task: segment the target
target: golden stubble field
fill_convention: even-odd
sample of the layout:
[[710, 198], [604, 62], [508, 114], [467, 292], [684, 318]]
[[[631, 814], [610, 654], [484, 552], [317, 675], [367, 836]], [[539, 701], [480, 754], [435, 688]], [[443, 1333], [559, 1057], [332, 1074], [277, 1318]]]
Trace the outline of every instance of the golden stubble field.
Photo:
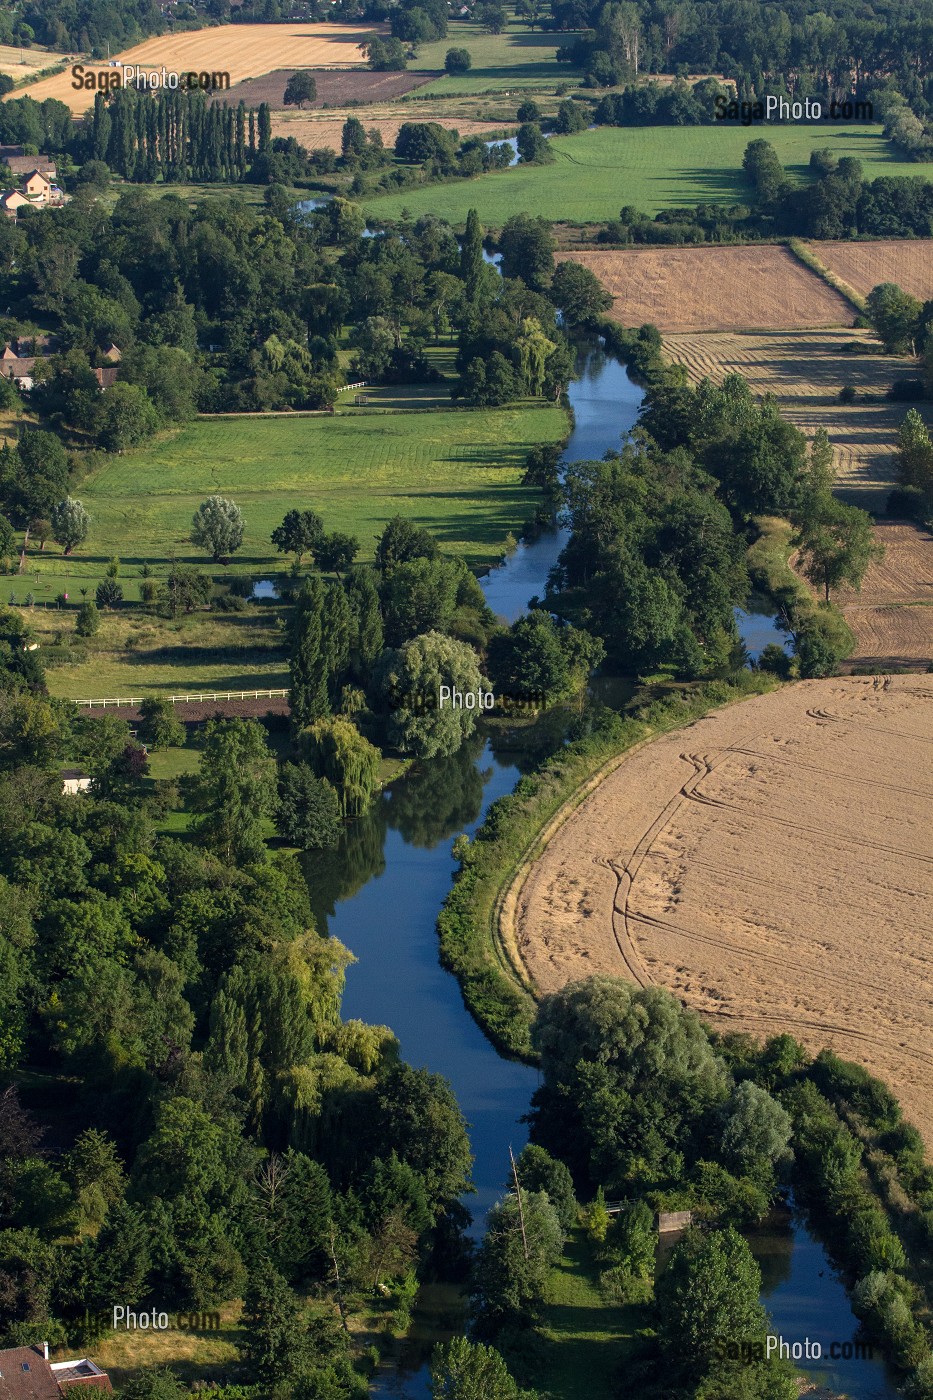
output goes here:
[[602, 972], [669, 988], [720, 1030], [745, 1031], [761, 1038], [788, 1031], [815, 1052], [826, 1045], [883, 1078], [902, 1101], [908, 1116], [933, 1146], [933, 848], [930, 841], [930, 811], [933, 800], [933, 675], [806, 681], [726, 708], [643, 747], [626, 758], [558, 828], [518, 892], [510, 935], [538, 991], [548, 993], [571, 980]]
[[374, 129], [379, 131], [387, 148], [393, 147], [400, 127], [406, 121], [429, 121], [458, 132], [461, 138], [477, 135], [489, 140], [515, 128], [503, 127], [502, 123], [483, 122], [468, 118], [453, 118], [425, 110], [425, 104], [419, 103], [417, 109], [411, 107], [399, 114], [398, 105], [391, 109], [383, 105], [341, 109], [337, 114], [331, 111], [272, 114], [272, 129], [275, 136], [294, 138], [308, 150], [330, 148], [340, 153], [343, 124], [349, 115], [358, 118], [368, 133]]
[[[854, 354], [847, 348], [872, 338], [866, 332], [841, 329], [829, 331], [790, 331], [763, 333], [671, 334], [664, 336], [664, 350], [669, 359], [684, 365], [693, 384], [707, 376], [719, 383], [730, 371], [744, 375], [757, 395], [773, 394], [784, 417], [809, 436], [822, 426], [833, 444], [838, 493], [843, 498], [882, 517], [888, 493], [896, 481], [896, 435], [910, 405], [887, 402], [883, 394], [894, 380], [916, 376], [914, 364], [878, 353]], [[881, 523], [875, 524], [876, 535], [886, 548], [886, 559], [870, 568], [860, 592], [841, 590], [836, 598], [858, 640], [851, 664], [894, 667], [923, 665], [933, 660], [933, 538], [914, 525]], [[839, 390], [848, 383], [857, 391], [854, 403], [839, 403]], [[915, 407], [933, 425], [933, 407], [927, 403]]]
[[851, 326], [855, 313], [851, 305], [783, 247], [775, 244], [727, 247], [641, 248], [560, 252], [557, 260], [573, 260], [590, 268], [614, 298], [609, 316], [629, 328], [649, 322], [666, 332], [715, 331]]
[[827, 268], [861, 296], [866, 296], [877, 284], [894, 282], [921, 301], [933, 298], [933, 246], [928, 240], [882, 240], [869, 242], [831, 241], [813, 242], [807, 245]]
[[[61, 52], [42, 49], [31, 49], [10, 45], [0, 45], [0, 72], [8, 75], [18, 82], [29, 77], [34, 72], [51, 67], [72, 57]], [[16, 98], [33, 92], [32, 86], [12, 94]]]
[[[281, 24], [230, 25], [152, 37], [116, 56], [121, 62], [154, 69], [164, 66], [170, 71], [229, 71], [231, 84], [267, 73], [274, 69], [303, 67], [316, 68], [362, 66], [366, 61], [358, 46], [366, 36], [385, 26], [297, 22]], [[62, 73], [29, 86], [29, 95], [38, 101], [53, 97], [69, 105], [76, 115], [93, 105], [93, 93], [73, 89], [70, 68]], [[86, 61], [87, 68], [94, 70], [108, 66], [102, 61]]]

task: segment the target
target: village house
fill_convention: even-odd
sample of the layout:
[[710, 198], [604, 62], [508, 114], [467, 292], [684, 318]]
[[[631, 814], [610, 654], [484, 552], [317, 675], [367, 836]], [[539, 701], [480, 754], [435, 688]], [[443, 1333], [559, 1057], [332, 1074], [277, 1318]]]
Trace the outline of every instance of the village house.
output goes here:
[[[57, 168], [54, 160], [46, 156], [29, 156], [24, 154], [21, 148], [6, 148], [0, 147], [0, 162], [6, 164], [13, 175], [21, 177], [36, 171], [45, 176], [50, 182], [54, 183], [57, 177]], [[5, 155], [4, 150], [9, 150], [11, 154]]]
[[0, 154], [15, 176], [19, 176], [20, 189], [0, 192], [0, 208], [10, 217], [16, 218], [24, 207], [29, 206], [35, 208], [58, 207], [66, 203], [68, 198], [55, 182], [57, 174], [55, 164], [46, 157], [2, 156], [4, 148], [0, 147]]
[[0, 355], [0, 376], [15, 382], [20, 389], [30, 390], [34, 382], [33, 375], [36, 356], [19, 356], [18, 349], [7, 343]]
[[39, 169], [32, 168], [23, 178], [22, 188], [27, 197], [36, 204], [49, 204], [61, 201], [62, 193]]
[[49, 1361], [48, 1344], [42, 1343], [35, 1346], [13, 1348], [0, 1351], [0, 1400], [60, 1400], [76, 1387], [89, 1387], [110, 1392], [112, 1388], [108, 1375], [89, 1358], [78, 1358], [55, 1363]]
[[36, 359], [54, 352], [58, 347], [58, 337], [43, 333], [38, 333], [31, 336], [27, 335], [15, 338], [5, 344], [0, 356], [0, 377], [14, 381], [20, 389], [30, 390], [34, 383], [34, 371]]
[[18, 190], [0, 192], [0, 206], [8, 216], [15, 218], [18, 210], [23, 207], [30, 205], [30, 201]]

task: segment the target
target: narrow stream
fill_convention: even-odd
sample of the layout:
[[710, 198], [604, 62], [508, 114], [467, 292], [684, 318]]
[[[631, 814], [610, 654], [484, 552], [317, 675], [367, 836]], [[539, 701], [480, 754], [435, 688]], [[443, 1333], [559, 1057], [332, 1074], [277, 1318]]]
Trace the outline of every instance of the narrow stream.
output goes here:
[[[419, 764], [390, 788], [361, 820], [348, 827], [336, 852], [308, 859], [306, 873], [320, 927], [346, 944], [359, 960], [347, 970], [344, 1016], [390, 1026], [399, 1037], [403, 1056], [412, 1064], [447, 1076], [469, 1124], [474, 1157], [475, 1194], [467, 1199], [478, 1233], [490, 1206], [504, 1191], [510, 1145], [518, 1152], [527, 1137], [521, 1120], [539, 1079], [535, 1069], [500, 1057], [466, 1010], [456, 981], [439, 963], [435, 922], [456, 866], [450, 850], [459, 832], [473, 833], [496, 798], [512, 790], [522, 770], [534, 766], [533, 751], [504, 750], [500, 741], [478, 737], [451, 758]], [[825, 1252], [799, 1219], [755, 1243], [767, 1273], [763, 1296], [773, 1320], [773, 1331], [792, 1341], [806, 1337], [851, 1340], [857, 1324]], [[581, 375], [568, 390], [575, 421], [563, 461], [598, 459], [635, 425], [643, 395], [618, 361], [596, 346], [583, 353]], [[519, 616], [533, 595], [540, 595], [567, 535], [558, 529], [522, 546], [483, 582], [490, 607], [510, 621]], [[897, 1393], [879, 1363], [852, 1361], [840, 1372], [851, 1400], [893, 1400]], [[429, 1395], [427, 1365], [421, 1357], [409, 1369], [378, 1375], [372, 1394], [420, 1400]], [[785, 641], [765, 612], [752, 604], [737, 613], [740, 635], [752, 657], [769, 641]], [[821, 1372], [824, 1385], [836, 1376]], [[534, 730], [525, 737], [534, 746]]]

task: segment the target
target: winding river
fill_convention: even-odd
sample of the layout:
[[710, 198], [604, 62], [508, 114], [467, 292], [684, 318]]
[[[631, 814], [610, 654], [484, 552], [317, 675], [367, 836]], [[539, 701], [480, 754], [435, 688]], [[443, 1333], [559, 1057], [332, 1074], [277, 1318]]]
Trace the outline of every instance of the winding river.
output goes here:
[[[439, 963], [435, 922], [455, 870], [452, 842], [460, 832], [474, 833], [492, 802], [512, 790], [520, 774], [536, 765], [535, 747], [561, 720], [552, 716], [524, 733], [522, 748], [507, 749], [507, 740], [478, 737], [451, 758], [418, 765], [383, 794], [364, 817], [347, 829], [337, 851], [308, 862], [308, 881], [320, 925], [350, 948], [358, 961], [347, 970], [344, 1016], [393, 1027], [407, 1061], [446, 1076], [470, 1125], [476, 1192], [468, 1201], [479, 1231], [489, 1207], [503, 1193], [511, 1145], [518, 1152], [528, 1134], [521, 1120], [539, 1080], [535, 1069], [500, 1057], [465, 1009], [456, 980]], [[858, 1328], [842, 1287], [823, 1249], [800, 1216], [779, 1217], [752, 1242], [764, 1270], [763, 1298], [773, 1319], [773, 1331], [792, 1341], [804, 1337], [850, 1343]], [[575, 421], [563, 461], [600, 458], [636, 423], [642, 395], [619, 362], [597, 347], [582, 353], [581, 374], [568, 390]], [[522, 546], [484, 581], [490, 607], [511, 621], [522, 613], [530, 597], [541, 592], [566, 536], [558, 530]], [[816, 1379], [838, 1387], [854, 1400], [893, 1400], [897, 1393], [880, 1362], [851, 1360], [813, 1368]], [[378, 1377], [372, 1393], [420, 1400], [429, 1394], [425, 1363]], [[743, 640], [753, 656], [770, 640], [783, 641], [761, 603], [736, 613]]]

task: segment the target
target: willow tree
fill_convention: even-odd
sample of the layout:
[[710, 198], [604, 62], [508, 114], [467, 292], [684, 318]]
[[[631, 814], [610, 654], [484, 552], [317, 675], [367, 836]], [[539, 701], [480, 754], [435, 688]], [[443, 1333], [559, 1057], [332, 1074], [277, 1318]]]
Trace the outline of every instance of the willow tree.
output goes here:
[[303, 730], [301, 737], [302, 748], [319, 776], [328, 779], [337, 791], [343, 817], [357, 817], [364, 811], [378, 785], [379, 750], [361, 735], [349, 720], [339, 716], [331, 719], [320, 719]]
[[522, 323], [522, 331], [514, 343], [519, 355], [520, 373], [527, 392], [534, 396], [541, 396], [545, 382], [547, 360], [556, 348], [556, 344], [545, 335], [539, 321], [534, 318], [525, 318]]

